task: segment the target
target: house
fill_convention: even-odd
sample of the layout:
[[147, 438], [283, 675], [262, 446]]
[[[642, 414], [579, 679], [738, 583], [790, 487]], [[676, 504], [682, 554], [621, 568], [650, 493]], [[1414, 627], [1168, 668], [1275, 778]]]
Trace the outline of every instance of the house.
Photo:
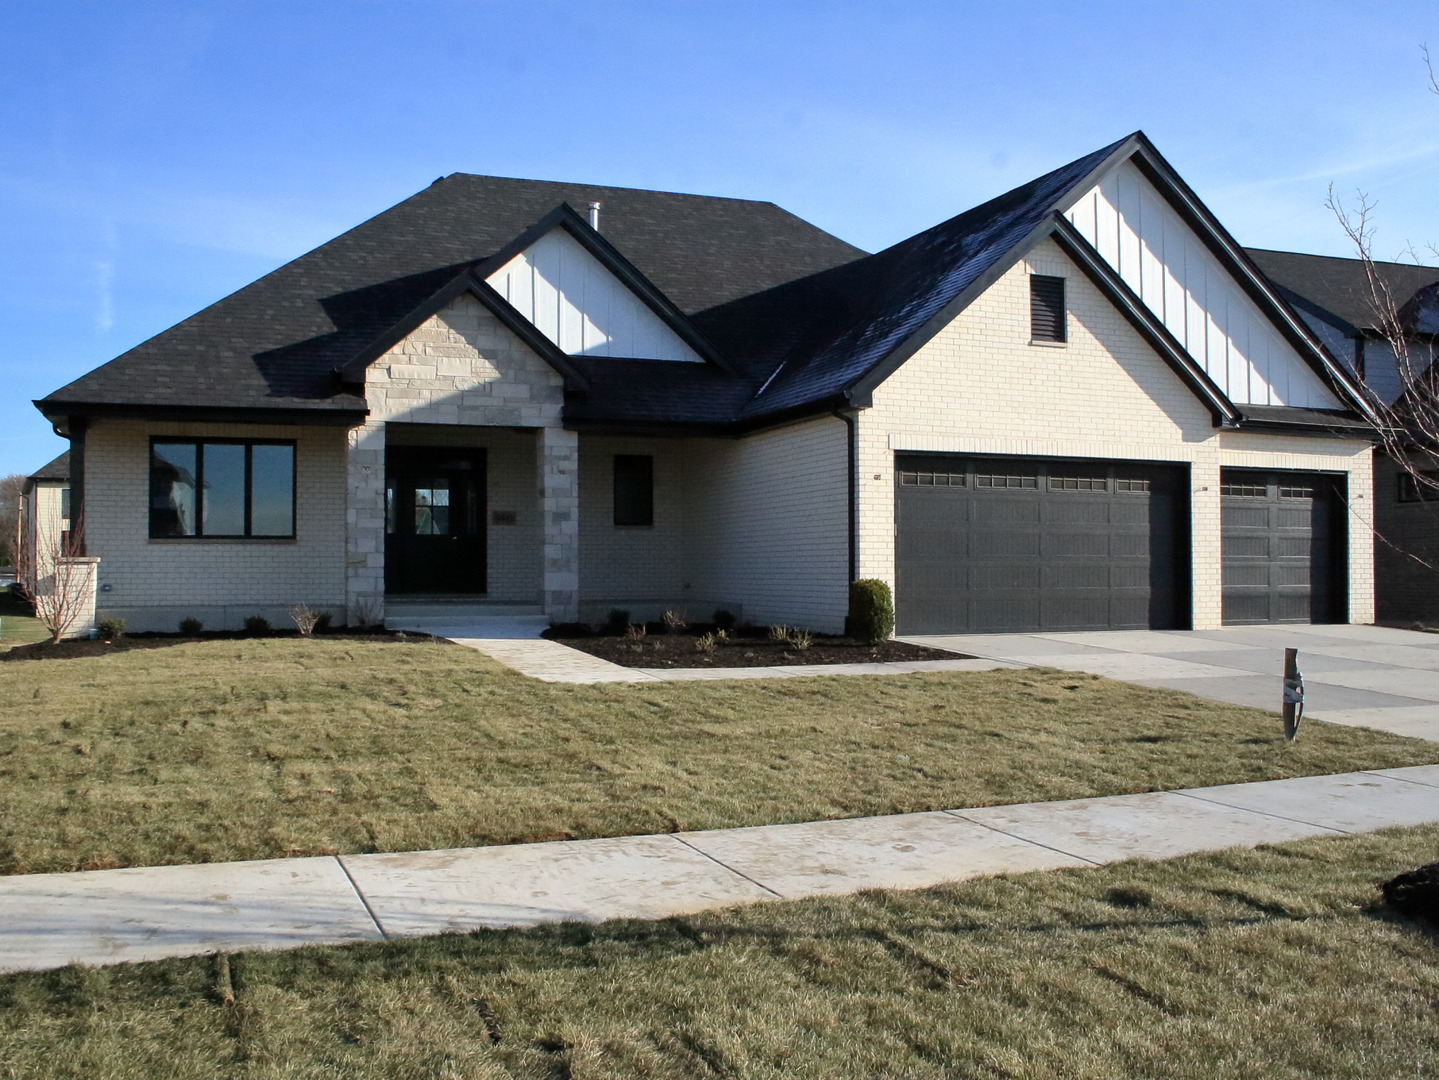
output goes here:
[[[1350, 366], [1381, 406], [1403, 413], [1413, 401], [1430, 418], [1375, 458], [1376, 618], [1382, 622], [1406, 626], [1414, 622], [1439, 623], [1439, 487], [1423, 479], [1439, 483], [1439, 459], [1432, 444], [1439, 430], [1432, 391], [1424, 386], [1424, 377], [1439, 342], [1439, 267], [1373, 261], [1367, 269], [1363, 260], [1251, 249], [1249, 255], [1332, 354]], [[1381, 324], [1387, 319], [1381, 308], [1391, 308], [1406, 343], [1403, 357], [1398, 357]], [[1370, 268], [1382, 284], [1380, 297], [1370, 283]]]
[[42, 588], [47, 566], [68, 552], [71, 533], [71, 508], [69, 478], [69, 455], [66, 451], [23, 480], [19, 510], [16, 549], [19, 555], [16, 579], [31, 596]]
[[893, 584], [900, 632], [1065, 630], [1373, 620], [1373, 547], [1366, 521], [1371, 494], [1371, 411], [1356, 383], [1142, 133], [1133, 134], [871, 256], [769, 203], [589, 185], [453, 174], [36, 402], [71, 442], [72, 491], [90, 556], [98, 556], [100, 617], [123, 617], [131, 629], [168, 629], [187, 616], [221, 628], [258, 612], [278, 622], [299, 601], [355, 622], [412, 612], [433, 601], [571, 620], [622, 607], [641, 619], [673, 606], [699, 619], [722, 607], [750, 621], [840, 630], [852, 578], [881, 578]]

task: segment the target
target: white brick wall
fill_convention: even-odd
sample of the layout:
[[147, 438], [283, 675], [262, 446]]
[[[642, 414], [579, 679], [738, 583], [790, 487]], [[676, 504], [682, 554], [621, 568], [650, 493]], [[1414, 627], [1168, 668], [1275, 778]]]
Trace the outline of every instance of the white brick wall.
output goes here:
[[[276, 425], [188, 424], [102, 419], [93, 421], [86, 436], [85, 525], [87, 552], [100, 557], [98, 618], [124, 617], [129, 630], [174, 630], [179, 620], [193, 615], [211, 629], [238, 628], [246, 615], [263, 614], [277, 625], [288, 625], [288, 610], [298, 602], [341, 614], [344, 601], [344, 521], [345, 431], [337, 428]], [[173, 436], [292, 439], [296, 441], [297, 535], [294, 540], [150, 540], [148, 508], [150, 437], [158, 435]]]
[[[860, 576], [894, 581], [894, 452], [901, 450], [1083, 457], [1181, 462], [1191, 465], [1193, 615], [1196, 628], [1218, 627], [1221, 616], [1219, 473], [1220, 465], [1346, 472], [1356, 507], [1371, 499], [1370, 449], [1366, 441], [1289, 437], [1217, 431], [1207, 409], [1055, 245], [1045, 242], [1026, 260], [1016, 265], [876, 390], [873, 408], [860, 412]], [[1029, 272], [1065, 276], [1069, 342], [1062, 346], [1030, 345]], [[1351, 620], [1373, 621], [1372, 546], [1367, 526], [1350, 527]]]
[[684, 482], [686, 493], [685, 541], [691, 563], [689, 580], [693, 593], [743, 604], [743, 617], [758, 624], [788, 623], [827, 633], [842, 631], [848, 600], [847, 427], [841, 420], [827, 417], [734, 440], [690, 440], [686, 450]]

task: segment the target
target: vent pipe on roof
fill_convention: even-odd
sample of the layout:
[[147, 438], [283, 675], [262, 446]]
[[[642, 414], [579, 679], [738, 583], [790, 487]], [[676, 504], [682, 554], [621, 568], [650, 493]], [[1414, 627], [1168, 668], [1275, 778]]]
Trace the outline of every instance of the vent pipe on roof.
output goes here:
[[589, 203], [589, 224], [591, 228], [597, 231], [599, 231], [601, 203], [597, 201], [593, 201]]

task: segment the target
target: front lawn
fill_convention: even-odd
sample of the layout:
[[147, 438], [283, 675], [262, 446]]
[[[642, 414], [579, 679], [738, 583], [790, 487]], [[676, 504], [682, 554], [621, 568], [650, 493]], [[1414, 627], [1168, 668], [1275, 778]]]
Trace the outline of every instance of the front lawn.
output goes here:
[[1147, 862], [985, 879], [925, 890], [770, 904], [662, 921], [553, 926], [379, 944], [209, 958], [0, 977], [0, 1074], [15, 1080], [248, 1076], [295, 1080], [325, 1077], [633, 1080], [725, 1077], [1102, 1080], [1126, 1077], [1177, 1080], [1369, 1080], [1439, 1075], [1437, 936], [1380, 908], [1374, 885], [1439, 853], [1439, 828], [1429, 827]]
[[82, 658], [0, 663], [0, 871], [13, 873], [363, 851], [389, 851], [712, 828], [1087, 796], [1439, 762], [1439, 745], [1349, 727], [1309, 724], [1295, 745], [1284, 744], [1277, 715], [1082, 675], [1045, 670], [697, 683], [550, 685], [523, 678], [465, 647], [433, 642], [322, 638], [182, 642]]
[[0, 654], [15, 646], [29, 644], [48, 639], [51, 635], [34, 615], [30, 607], [12, 596], [7, 587], [0, 587]]

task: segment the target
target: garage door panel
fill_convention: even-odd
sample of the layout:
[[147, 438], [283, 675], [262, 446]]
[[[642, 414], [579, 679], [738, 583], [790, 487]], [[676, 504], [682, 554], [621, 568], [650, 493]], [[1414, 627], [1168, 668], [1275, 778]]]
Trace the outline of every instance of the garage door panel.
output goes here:
[[[957, 455], [898, 455], [896, 614], [901, 632], [1006, 632], [1124, 628], [1172, 628], [1188, 624], [1187, 476], [1183, 468], [1126, 463], [963, 458]], [[926, 489], [905, 479], [928, 472], [962, 478], [942, 490]], [[936, 560], [932, 549], [943, 535], [945, 554]]]
[[1230, 624], [1281, 622], [1333, 622], [1345, 618], [1344, 549], [1346, 543], [1343, 518], [1333, 510], [1342, 500], [1342, 479], [1325, 475], [1224, 469], [1221, 478], [1223, 621]]

